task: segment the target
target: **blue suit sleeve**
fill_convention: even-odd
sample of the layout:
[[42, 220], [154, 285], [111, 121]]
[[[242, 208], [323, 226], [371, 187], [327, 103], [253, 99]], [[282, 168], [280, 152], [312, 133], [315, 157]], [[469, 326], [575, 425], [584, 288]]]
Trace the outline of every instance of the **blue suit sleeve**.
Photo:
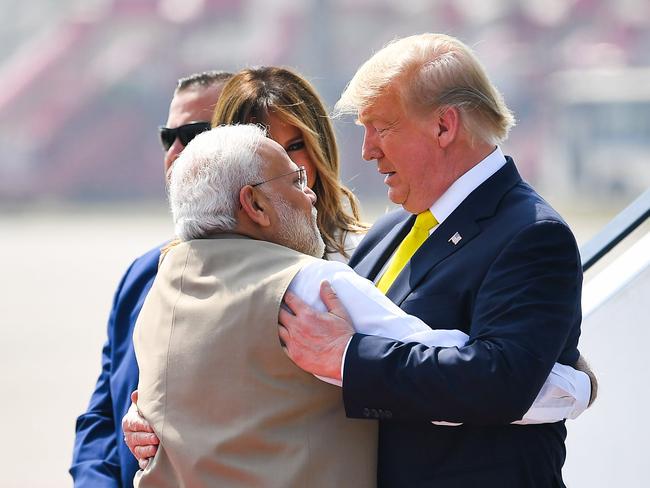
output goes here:
[[88, 410], [77, 418], [72, 464], [70, 470], [76, 488], [94, 487], [103, 488], [118, 488], [122, 486], [120, 479], [120, 462], [116, 443], [123, 441], [116, 439], [116, 421], [122, 421], [114, 418], [110, 381], [112, 367], [111, 363], [112, 353], [112, 340], [117, 306], [123, 285], [133, 265], [132, 265], [122, 279], [115, 294], [112, 308], [108, 323], [108, 339], [102, 350], [102, 369], [89, 403]]
[[426, 421], [437, 420], [481, 424], [507, 423], [521, 418], [528, 409], [556, 361], [571, 365], [577, 358], [577, 345], [581, 312], [580, 301], [582, 276], [576, 243], [568, 227], [557, 221], [541, 221], [524, 228], [504, 247], [490, 266], [475, 296], [471, 314], [470, 338], [466, 346], [447, 348], [400, 342], [379, 337], [355, 334], [346, 353], [343, 386], [344, 403], [349, 417], [368, 418], [368, 412], [381, 409], [390, 412], [394, 420]]

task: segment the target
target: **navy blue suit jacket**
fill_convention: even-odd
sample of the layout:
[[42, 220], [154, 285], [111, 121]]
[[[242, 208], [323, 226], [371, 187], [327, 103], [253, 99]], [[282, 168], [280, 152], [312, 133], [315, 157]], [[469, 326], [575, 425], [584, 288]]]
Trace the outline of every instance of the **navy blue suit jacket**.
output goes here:
[[134, 474], [138, 469], [137, 462], [124, 442], [121, 421], [131, 403], [130, 393], [137, 388], [139, 374], [132, 341], [133, 329], [145, 298], [151, 287], [157, 272], [160, 247], [156, 247], [134, 261], [123, 277], [115, 294], [108, 324], [108, 339], [102, 350], [102, 369], [86, 412], [78, 417], [77, 422], [72, 464], [70, 472], [74, 479], [74, 486], [78, 488], [132, 487]]
[[[407, 313], [417, 316], [433, 328], [460, 329], [471, 337], [463, 348], [435, 348], [355, 333], [347, 352], [344, 369], [343, 392], [346, 411], [350, 418], [380, 418], [378, 482], [381, 487], [537, 487], [564, 486], [560, 472], [565, 458], [565, 422], [531, 426], [509, 425], [511, 421], [520, 419], [533, 401], [555, 362], [572, 365], [577, 361], [581, 316], [580, 302], [582, 275], [576, 240], [563, 220], [519, 175], [512, 160], [507, 158], [507, 164], [479, 187], [426, 240], [386, 294]], [[373, 280], [412, 225], [415, 217], [400, 209], [378, 220], [349, 261], [359, 274]], [[464, 423], [459, 427], [432, 425], [431, 419]], [[457, 233], [461, 239], [454, 245], [452, 237]]]

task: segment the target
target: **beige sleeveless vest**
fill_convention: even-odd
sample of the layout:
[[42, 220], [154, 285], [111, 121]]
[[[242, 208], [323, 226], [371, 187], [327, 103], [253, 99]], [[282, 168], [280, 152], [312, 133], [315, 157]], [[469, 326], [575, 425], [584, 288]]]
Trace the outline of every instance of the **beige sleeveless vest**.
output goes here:
[[235, 235], [225, 235], [217, 238], [191, 241], [177, 245], [165, 257], [139, 316], [134, 333], [135, 350], [140, 371], [138, 407], [152, 425], [161, 442], [157, 455], [146, 470], [135, 475], [135, 487], [367, 487], [376, 485], [377, 425], [373, 421], [352, 420], [345, 418], [341, 389], [323, 382], [297, 368], [282, 350], [277, 333], [278, 313], [283, 295], [294, 276], [311, 258], [284, 247]]

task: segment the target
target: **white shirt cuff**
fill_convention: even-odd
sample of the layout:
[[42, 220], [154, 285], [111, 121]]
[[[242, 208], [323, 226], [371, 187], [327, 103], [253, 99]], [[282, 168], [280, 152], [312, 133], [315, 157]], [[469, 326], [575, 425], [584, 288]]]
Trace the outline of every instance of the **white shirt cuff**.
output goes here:
[[351, 336], [346, 345], [342, 358], [341, 367], [340, 365], [341, 380], [338, 380], [326, 377], [315, 375], [318, 378], [323, 381], [336, 386], [342, 387], [342, 381], [344, 372], [344, 368], [345, 360], [348, 348], [352, 339]]

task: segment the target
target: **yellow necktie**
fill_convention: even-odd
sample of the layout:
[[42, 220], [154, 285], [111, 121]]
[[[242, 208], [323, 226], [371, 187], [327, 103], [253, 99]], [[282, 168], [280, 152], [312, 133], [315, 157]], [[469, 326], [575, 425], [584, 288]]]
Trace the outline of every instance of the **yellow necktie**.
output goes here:
[[398, 247], [392, 260], [386, 271], [377, 283], [377, 288], [385, 294], [407, 263], [426, 239], [428, 238], [430, 230], [436, 226], [438, 222], [431, 212], [428, 210], [417, 215], [415, 222], [412, 228]]

